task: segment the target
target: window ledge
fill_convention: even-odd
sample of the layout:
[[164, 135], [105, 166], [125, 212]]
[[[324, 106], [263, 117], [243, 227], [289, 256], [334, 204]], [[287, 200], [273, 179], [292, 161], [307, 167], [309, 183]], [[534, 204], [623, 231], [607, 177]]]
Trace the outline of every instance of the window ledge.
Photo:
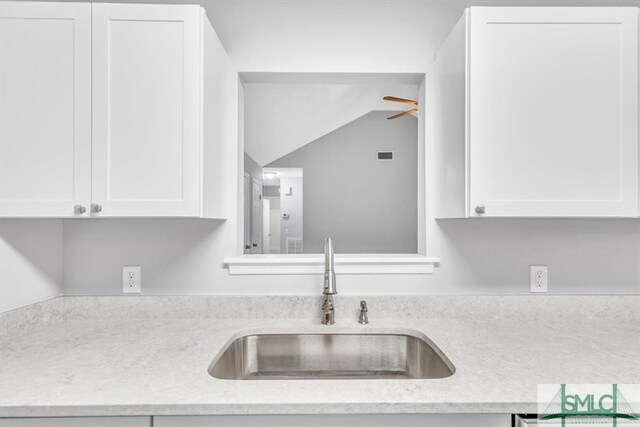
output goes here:
[[[335, 254], [334, 262], [336, 274], [433, 274], [435, 266], [439, 263], [439, 258], [413, 254]], [[324, 273], [324, 254], [285, 255], [280, 253], [270, 255], [245, 255], [224, 259], [224, 263], [228, 268], [231, 275], [318, 275]]]

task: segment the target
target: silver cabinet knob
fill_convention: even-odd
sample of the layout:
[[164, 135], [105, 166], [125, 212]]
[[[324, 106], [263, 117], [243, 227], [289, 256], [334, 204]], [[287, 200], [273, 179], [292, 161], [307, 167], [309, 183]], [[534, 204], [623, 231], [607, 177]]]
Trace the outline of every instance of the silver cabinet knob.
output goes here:
[[94, 213], [98, 213], [102, 212], [102, 206], [99, 204], [93, 204], [92, 206], [92, 210]]
[[82, 205], [75, 205], [74, 208], [74, 212], [77, 214], [82, 214], [86, 213], [86, 207]]
[[484, 205], [480, 205], [475, 207], [475, 213], [479, 215], [481, 215], [485, 213], [485, 207]]

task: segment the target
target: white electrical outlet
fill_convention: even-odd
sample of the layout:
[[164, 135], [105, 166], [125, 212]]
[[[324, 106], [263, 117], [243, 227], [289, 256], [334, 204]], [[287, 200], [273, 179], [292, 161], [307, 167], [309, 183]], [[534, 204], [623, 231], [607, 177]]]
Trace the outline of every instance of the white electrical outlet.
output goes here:
[[123, 266], [122, 273], [123, 271], [123, 293], [141, 293], [141, 266]]
[[548, 266], [530, 266], [530, 292], [548, 292]]

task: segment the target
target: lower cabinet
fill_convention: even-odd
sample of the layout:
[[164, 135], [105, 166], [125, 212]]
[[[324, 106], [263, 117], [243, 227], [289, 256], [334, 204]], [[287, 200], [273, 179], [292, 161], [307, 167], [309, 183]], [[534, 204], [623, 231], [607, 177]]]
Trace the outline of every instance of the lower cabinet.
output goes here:
[[153, 427], [152, 417], [60, 417], [58, 418], [0, 418], [0, 426], [3, 427]]
[[0, 418], [0, 427], [251, 427], [255, 426], [268, 427], [324, 427], [328, 425], [335, 427], [384, 427], [392, 425], [396, 427], [511, 427], [511, 414], [368, 414], [366, 415], [232, 415], [210, 416], [168, 416], [146, 417], [70, 417], [48, 418]]
[[255, 426], [268, 427], [382, 427], [392, 426], [397, 427], [511, 427], [511, 415], [507, 414], [397, 414], [381, 415], [369, 414], [367, 415], [247, 415], [225, 416], [168, 416], [154, 417], [153, 427], [251, 427]]

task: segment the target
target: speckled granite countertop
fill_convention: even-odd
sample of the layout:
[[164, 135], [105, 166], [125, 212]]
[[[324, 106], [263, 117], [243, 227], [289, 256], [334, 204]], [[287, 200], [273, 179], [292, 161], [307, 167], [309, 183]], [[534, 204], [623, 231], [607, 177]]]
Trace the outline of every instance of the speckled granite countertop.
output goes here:
[[[336, 326], [321, 326], [314, 317], [275, 318], [273, 307], [251, 298], [235, 297], [243, 303], [234, 310], [235, 316], [219, 318], [209, 310], [220, 302], [210, 297], [207, 303], [197, 297], [95, 298], [67, 297], [43, 305], [38, 315], [48, 320], [21, 330], [15, 318], [4, 314], [5, 332], [0, 343], [0, 417], [122, 415], [381, 413], [504, 413], [536, 412], [537, 383], [640, 383], [640, 320], [640, 297], [553, 297], [547, 302], [537, 297], [470, 297], [436, 296], [416, 302], [416, 298], [398, 303], [397, 317], [378, 317], [375, 306], [390, 299], [372, 297], [369, 326], [355, 323], [355, 310], [338, 310]], [[425, 380], [351, 380], [231, 381], [212, 378], [206, 369], [226, 343], [243, 333], [294, 331], [368, 331], [401, 332], [414, 329], [430, 338], [456, 366], [456, 373], [449, 378]], [[275, 303], [294, 307], [292, 314], [301, 314], [300, 307], [315, 307], [316, 297], [289, 297]], [[354, 305], [358, 297], [346, 297], [341, 304]], [[189, 318], [174, 315], [191, 306]], [[579, 305], [558, 311], [555, 307], [569, 304]], [[234, 303], [233, 297], [222, 302], [224, 307]], [[523, 307], [520, 314], [512, 305]], [[408, 305], [423, 309], [407, 310]]]

